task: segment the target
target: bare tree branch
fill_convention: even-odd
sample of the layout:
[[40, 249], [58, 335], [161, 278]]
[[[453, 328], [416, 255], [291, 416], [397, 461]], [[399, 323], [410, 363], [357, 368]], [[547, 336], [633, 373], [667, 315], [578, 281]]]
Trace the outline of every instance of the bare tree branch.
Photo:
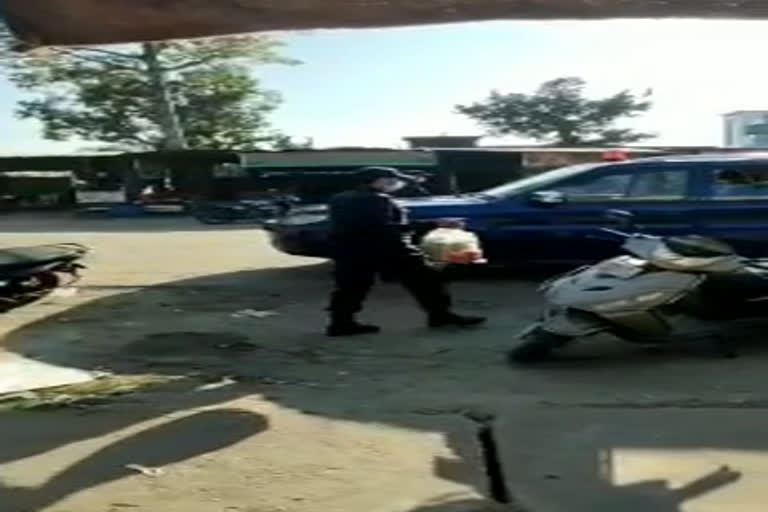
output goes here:
[[189, 61], [184, 63], [169, 67], [163, 68], [163, 71], [168, 72], [173, 72], [194, 67], [203, 65], [216, 60], [215, 56], [214, 57], [206, 58]]
[[[63, 48], [58, 48], [56, 51], [61, 54], [86, 61], [100, 64], [104, 65], [104, 60], [98, 58], [80, 54], [75, 51]], [[138, 69], [134, 66], [132, 66], [115, 63], [110, 63], [111, 67], [118, 69], [128, 70], [132, 71], [136, 71]]]
[[148, 146], [153, 146], [153, 143], [137, 134], [131, 134], [133, 135], [128, 136], [128, 138], [132, 139], [141, 144]]
[[137, 54], [125, 53], [109, 50], [99, 48], [85, 47], [71, 47], [72, 50], [80, 51], [84, 51], [102, 54], [104, 55], [126, 59], [131, 60], [141, 60], [141, 55]]

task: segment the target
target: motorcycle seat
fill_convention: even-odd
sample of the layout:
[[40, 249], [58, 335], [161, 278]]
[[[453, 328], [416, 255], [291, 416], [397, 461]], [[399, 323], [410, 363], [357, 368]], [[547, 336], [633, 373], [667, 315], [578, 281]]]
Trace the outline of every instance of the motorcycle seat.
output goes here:
[[7, 248], [0, 249], [0, 273], [4, 268], [11, 269], [16, 269], [23, 267], [41, 265], [58, 261], [67, 261], [76, 259], [82, 256], [86, 251], [84, 247], [74, 244], [61, 244], [57, 245], [48, 245], [21, 247]]

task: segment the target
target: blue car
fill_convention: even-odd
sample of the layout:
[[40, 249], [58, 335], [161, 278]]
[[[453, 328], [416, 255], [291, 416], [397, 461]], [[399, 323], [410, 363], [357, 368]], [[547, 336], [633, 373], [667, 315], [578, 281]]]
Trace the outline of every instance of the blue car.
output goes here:
[[[466, 219], [468, 228], [480, 236], [490, 262], [501, 264], [577, 264], [591, 262], [616, 254], [619, 250], [617, 243], [596, 237], [599, 227], [605, 225], [605, 211], [611, 209], [624, 209], [632, 212], [644, 231], [660, 235], [695, 234], [710, 236], [729, 243], [743, 256], [768, 256], [768, 153], [730, 153], [722, 154], [659, 157], [620, 162], [574, 165], [524, 178], [480, 193], [402, 200], [416, 231], [427, 231], [439, 218], [458, 217]], [[318, 205], [298, 209], [268, 227], [275, 247], [289, 254], [323, 257], [327, 255], [328, 220], [326, 206]]]

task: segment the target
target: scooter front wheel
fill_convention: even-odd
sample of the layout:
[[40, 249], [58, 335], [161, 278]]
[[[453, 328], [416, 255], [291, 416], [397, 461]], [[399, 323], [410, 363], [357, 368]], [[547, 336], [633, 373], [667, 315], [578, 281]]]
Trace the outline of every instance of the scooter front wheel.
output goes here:
[[508, 361], [512, 364], [541, 362], [551, 358], [553, 350], [563, 346], [569, 342], [572, 338], [548, 332], [540, 327], [536, 327], [528, 332], [521, 336], [519, 344], [508, 351], [507, 356]]

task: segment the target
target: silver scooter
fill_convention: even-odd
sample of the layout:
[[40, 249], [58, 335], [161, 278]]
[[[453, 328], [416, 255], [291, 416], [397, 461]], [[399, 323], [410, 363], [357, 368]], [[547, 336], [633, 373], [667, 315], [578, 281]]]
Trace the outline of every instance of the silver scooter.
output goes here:
[[[695, 235], [662, 237], [602, 228], [602, 236], [623, 240], [622, 248], [630, 254], [608, 259], [559, 276], [540, 285], [547, 303], [541, 318], [519, 335], [519, 343], [508, 352], [510, 362], [527, 363], [549, 359], [556, 350], [575, 340], [601, 333], [608, 333], [629, 342], [655, 345], [668, 343], [686, 335], [693, 340], [712, 339], [717, 346], [726, 349], [725, 355], [732, 355], [729, 341], [718, 334], [725, 322], [768, 319], [768, 260], [748, 260], [736, 254], [730, 246], [716, 240]], [[609, 218], [620, 221], [627, 227], [632, 227], [632, 213], [612, 209], [608, 214]]]

